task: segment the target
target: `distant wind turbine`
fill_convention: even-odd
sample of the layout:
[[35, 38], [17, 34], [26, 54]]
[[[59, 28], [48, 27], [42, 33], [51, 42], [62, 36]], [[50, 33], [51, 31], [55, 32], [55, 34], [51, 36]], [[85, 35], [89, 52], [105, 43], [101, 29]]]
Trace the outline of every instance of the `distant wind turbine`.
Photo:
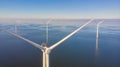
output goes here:
[[15, 21], [14, 28], [15, 33], [18, 33], [18, 22], [20, 22], [20, 20], [16, 20], [18, 21]]
[[48, 24], [53, 20], [51, 19], [47, 21], [46, 24], [46, 44], [48, 44], [48, 33], [49, 35], [48, 30]]
[[96, 34], [96, 46], [95, 57], [95, 61], [96, 67], [98, 67], [97, 61], [98, 63], [99, 51], [98, 53], [99, 49], [98, 43], [99, 35], [99, 28], [100, 24], [104, 22], [105, 21], [99, 21], [101, 22], [97, 23], [97, 27]]
[[97, 27], [96, 36], [96, 52], [98, 49], [98, 45], [99, 33], [99, 27], [102, 22], [103, 24], [103, 21], [99, 21], [101, 22], [97, 23]]
[[15, 23], [14, 26], [15, 33], [17, 33], [17, 23]]
[[[49, 47], [47, 47], [47, 43], [46, 45], [47, 41], [48, 38], [47, 37], [48, 36], [46, 33], [47, 36], [46, 36], [46, 43], [42, 44], [43, 45], [40, 45], [36, 43], [21, 36], [12, 32], [10, 32], [6, 30], [4, 30], [10, 34], [14, 35], [14, 36], [23, 40], [27, 42], [40, 49], [43, 53], [43, 67], [49, 67], [49, 55], [51, 51], [52, 50], [56, 47], [58, 46], [66, 40], [72, 36], [84, 27], [93, 21], [93, 19], [84, 24], [80, 27], [65, 37], [56, 43]], [[47, 24], [46, 27], [46, 31], [47, 33], [48, 28], [47, 30], [48, 26]]]

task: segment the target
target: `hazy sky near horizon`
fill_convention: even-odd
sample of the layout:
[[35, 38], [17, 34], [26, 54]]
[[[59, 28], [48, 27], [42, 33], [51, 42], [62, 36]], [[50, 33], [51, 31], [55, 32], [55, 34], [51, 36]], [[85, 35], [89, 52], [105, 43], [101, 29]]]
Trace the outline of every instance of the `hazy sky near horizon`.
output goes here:
[[120, 18], [120, 0], [0, 0], [0, 18], [92, 18], [90, 17], [99, 18]]

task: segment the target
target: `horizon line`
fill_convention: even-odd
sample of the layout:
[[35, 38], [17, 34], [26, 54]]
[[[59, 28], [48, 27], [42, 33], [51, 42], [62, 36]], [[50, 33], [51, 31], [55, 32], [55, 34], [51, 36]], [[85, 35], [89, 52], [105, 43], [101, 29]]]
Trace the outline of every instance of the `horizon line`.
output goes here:
[[89, 18], [53, 18], [55, 17], [47, 18], [1, 18], [0, 16], [0, 20], [39, 20], [50, 19], [54, 19], [58, 20], [56, 19], [60, 20], [69, 19], [67, 20], [72, 19], [93, 19], [91, 18], [98, 19], [120, 19], [120, 18], [97, 18], [93, 17]]

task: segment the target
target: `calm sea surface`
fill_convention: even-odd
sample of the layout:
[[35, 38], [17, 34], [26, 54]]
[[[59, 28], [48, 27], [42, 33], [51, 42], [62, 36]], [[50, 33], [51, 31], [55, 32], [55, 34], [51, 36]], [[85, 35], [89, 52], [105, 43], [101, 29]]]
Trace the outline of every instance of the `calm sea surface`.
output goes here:
[[[89, 24], [74, 35], [70, 38], [54, 49], [52, 51], [50, 55], [50, 67], [120, 67], [120, 20], [110, 19], [109, 20], [105, 20], [100, 26], [99, 28], [99, 32], [98, 51], [96, 51], [96, 24], [101, 20], [96, 20]], [[0, 67], [42, 67], [42, 51], [34, 47], [28, 43], [13, 36], [7, 33], [2, 31], [2, 29], [7, 29], [12, 32], [14, 31], [14, 22], [12, 23], [8, 23], [0, 22]], [[87, 21], [88, 20], [54, 20], [56, 21], [52, 21], [49, 25], [49, 41], [48, 46], [50, 46], [57, 42], [76, 29]], [[18, 29], [17, 33], [22, 36], [35, 42], [39, 44], [42, 44], [44, 41], [45, 43], [45, 22], [37, 23], [39, 22], [33, 23], [35, 22], [27, 23], [19, 23], [21, 22], [17, 23], [17, 29]]]

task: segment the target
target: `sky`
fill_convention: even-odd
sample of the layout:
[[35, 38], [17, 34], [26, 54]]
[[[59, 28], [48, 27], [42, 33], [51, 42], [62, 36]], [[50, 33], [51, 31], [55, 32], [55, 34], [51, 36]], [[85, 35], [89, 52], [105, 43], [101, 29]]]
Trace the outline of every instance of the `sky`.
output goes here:
[[0, 18], [120, 18], [120, 0], [0, 0]]

